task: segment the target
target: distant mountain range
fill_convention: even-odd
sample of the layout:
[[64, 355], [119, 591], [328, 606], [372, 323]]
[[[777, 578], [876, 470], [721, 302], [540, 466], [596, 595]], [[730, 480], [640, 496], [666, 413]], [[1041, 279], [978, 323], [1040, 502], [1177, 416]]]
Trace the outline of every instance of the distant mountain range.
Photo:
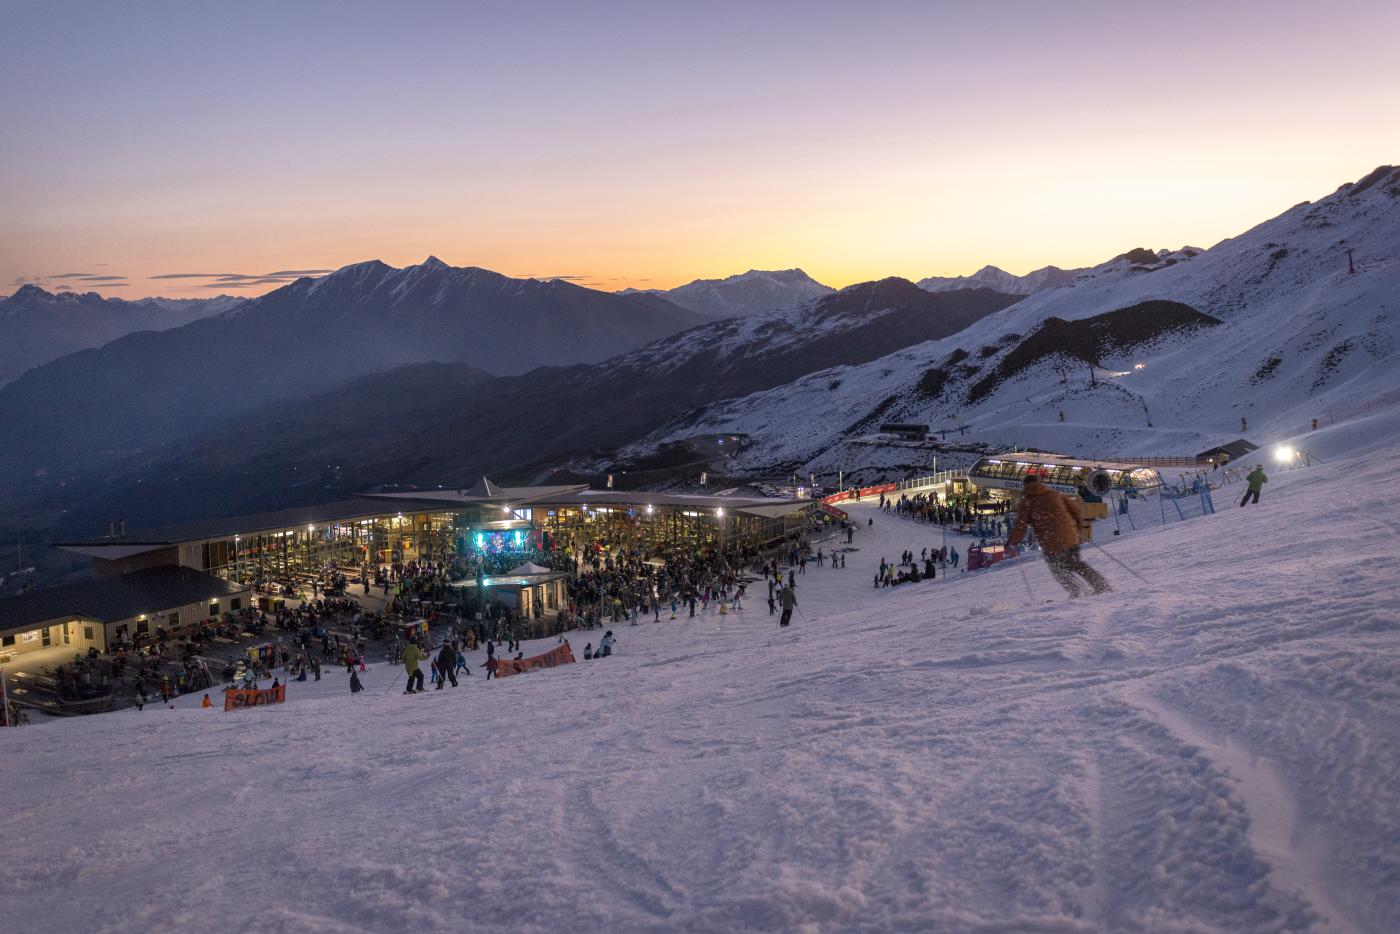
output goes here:
[[414, 365], [366, 377], [318, 396], [263, 406], [169, 449], [109, 460], [98, 484], [69, 483], [63, 490], [69, 520], [83, 527], [110, 513], [144, 525], [205, 514], [271, 508], [336, 494], [320, 486], [322, 468], [335, 464], [343, 491], [381, 483], [462, 483], [482, 474], [529, 480], [578, 456], [623, 445], [690, 411], [719, 400], [780, 386], [818, 369], [873, 360], [912, 341], [951, 335], [1015, 302], [1017, 297], [981, 290], [931, 294], [900, 278], [859, 284], [787, 309], [707, 324], [654, 342], [601, 363], [537, 369], [525, 375], [492, 379], [465, 365]]
[[792, 305], [832, 293], [835, 289], [818, 282], [799, 269], [772, 271], [753, 270], [722, 279], [699, 279], [669, 290], [623, 290], [620, 294], [647, 294], [657, 296], [706, 317], [721, 319], [753, 315]]
[[0, 386], [30, 369], [76, 351], [99, 346], [134, 331], [164, 330], [228, 310], [246, 299], [226, 295], [199, 299], [150, 298], [133, 301], [103, 297], [96, 293], [50, 292], [36, 285], [26, 285], [7, 298], [0, 298]]
[[653, 295], [620, 296], [554, 280], [515, 279], [480, 268], [455, 268], [431, 257], [421, 264], [400, 269], [375, 261], [347, 266], [321, 278], [304, 278], [214, 316], [165, 331], [135, 333], [33, 369], [0, 390], [0, 467], [18, 462], [53, 466], [77, 457], [93, 460], [106, 451], [132, 451], [169, 443], [269, 404], [295, 405], [301, 399], [373, 372], [429, 361], [468, 363], [498, 375], [520, 373], [539, 366], [599, 361], [702, 322], [702, 318]]
[[[1400, 169], [1385, 166], [1314, 204], [1304, 203], [1208, 250], [1135, 248], [1085, 270], [1043, 269], [1017, 278], [993, 267], [953, 280], [882, 279], [831, 292], [799, 271], [761, 272], [680, 287], [684, 308], [665, 292], [600, 293], [561, 281], [522, 280], [430, 260], [400, 270], [373, 261], [293, 284], [179, 328], [135, 333], [32, 369], [0, 391], [0, 496], [14, 515], [21, 507], [83, 535], [118, 516], [137, 526], [314, 501], [378, 484], [458, 484], [488, 473], [526, 482], [572, 462], [597, 468], [660, 463], [670, 447], [694, 435], [744, 433], [754, 440], [730, 465], [749, 474], [929, 468], [927, 452], [891, 454], [855, 442], [887, 419], [966, 429], [966, 441], [1028, 445], [1092, 455], [1188, 454], [1236, 436], [1286, 432], [1307, 419], [1400, 390]], [[1008, 289], [947, 289], [976, 280]], [[786, 298], [803, 289], [820, 293], [794, 303]]]
[[1067, 270], [1054, 266], [1047, 266], [1033, 271], [1023, 276], [1018, 276], [988, 264], [970, 276], [944, 277], [929, 277], [921, 280], [917, 283], [920, 288], [934, 292], [970, 288], [988, 288], [1008, 294], [1028, 295], [1070, 283], [1082, 270], [1077, 269]]

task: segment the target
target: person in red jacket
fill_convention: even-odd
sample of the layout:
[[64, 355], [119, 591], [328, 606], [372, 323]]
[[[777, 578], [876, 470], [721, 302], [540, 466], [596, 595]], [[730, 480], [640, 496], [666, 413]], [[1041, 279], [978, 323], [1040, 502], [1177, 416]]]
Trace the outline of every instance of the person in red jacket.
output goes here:
[[1015, 547], [1025, 536], [1028, 528], [1033, 529], [1043, 551], [1047, 564], [1056, 580], [1075, 598], [1085, 595], [1081, 578], [1095, 595], [1113, 590], [1108, 582], [1080, 558], [1080, 529], [1084, 519], [1078, 500], [1055, 491], [1045, 484], [1040, 474], [1030, 473], [1024, 480], [1022, 497], [1008, 544]]

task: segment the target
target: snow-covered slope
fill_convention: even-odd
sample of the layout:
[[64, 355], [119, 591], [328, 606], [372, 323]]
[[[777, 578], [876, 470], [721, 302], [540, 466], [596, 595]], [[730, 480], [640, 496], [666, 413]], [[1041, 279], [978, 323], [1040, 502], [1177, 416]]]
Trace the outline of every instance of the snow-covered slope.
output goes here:
[[[752, 270], [722, 279], [699, 279], [669, 290], [644, 290], [640, 293], [660, 296], [685, 309], [714, 318], [733, 318], [762, 313], [817, 298], [836, 291], [814, 280], [801, 269], [773, 271]], [[983, 283], [973, 283], [953, 288], [996, 287]], [[619, 294], [639, 294], [637, 290], [627, 289]]]
[[[1292, 433], [1316, 418], [1381, 399], [1400, 388], [1400, 169], [1384, 167], [1316, 203], [1305, 203], [1207, 251], [1132, 252], [1079, 275], [1073, 284], [1035, 294], [952, 337], [913, 346], [864, 365], [816, 373], [786, 387], [717, 405], [657, 435], [662, 439], [712, 431], [750, 433], [758, 442], [746, 451], [744, 467], [797, 466], [817, 471], [858, 468], [863, 453], [840, 443], [882, 418], [944, 426], [971, 425], [964, 439], [1097, 455], [1188, 455], [1241, 434], [1260, 441]], [[1073, 322], [1141, 305], [1136, 323], [1149, 332], [1160, 301], [1182, 303], [1223, 323], [1174, 333], [1125, 349], [1101, 345], [1094, 385], [1085, 362], [1070, 355], [1040, 358], [1033, 366], [1007, 371], [1050, 317]], [[1349, 272], [1347, 250], [1352, 250], [1356, 272]]]
[[993, 265], [987, 265], [972, 275], [951, 277], [933, 276], [918, 281], [916, 285], [929, 291], [945, 291], [957, 289], [983, 287], [1009, 294], [1028, 295], [1069, 283], [1083, 270], [1067, 270], [1054, 266], [1046, 266], [1021, 276], [1007, 272]]
[[[6, 846], [14, 854], [0, 880], [6, 934], [64, 931], [666, 930], [1207, 931], [1394, 931], [1400, 919], [1400, 621], [1396, 612], [1400, 550], [1362, 547], [1400, 532], [1400, 509], [1374, 491], [1394, 486], [1398, 421], [1392, 414], [1319, 436], [1327, 466], [1272, 476], [1260, 505], [1240, 510], [1219, 493], [1220, 514], [1110, 543], [1087, 556], [1119, 589], [1107, 597], [1064, 602], [1040, 560], [878, 592], [869, 583], [880, 558], [942, 543], [934, 529], [853, 506], [860, 527], [845, 570], [812, 567], [797, 577], [800, 612], [791, 631], [778, 630], [760, 598], [738, 613], [616, 627], [618, 655], [484, 684], [477, 654], [464, 687], [404, 698], [398, 670], [376, 664], [354, 699], [336, 670], [320, 686], [292, 683], [286, 706], [233, 712], [151, 708], [0, 732], [0, 783], [7, 789]], [[599, 633], [573, 633], [576, 651]]]

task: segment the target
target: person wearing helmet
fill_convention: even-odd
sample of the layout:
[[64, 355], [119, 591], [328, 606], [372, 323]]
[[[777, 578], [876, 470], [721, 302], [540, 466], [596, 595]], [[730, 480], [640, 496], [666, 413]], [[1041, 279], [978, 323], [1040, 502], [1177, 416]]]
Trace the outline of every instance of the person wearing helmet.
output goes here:
[[1084, 596], [1084, 582], [1095, 595], [1113, 590], [1108, 582], [1080, 557], [1080, 528], [1083, 518], [1079, 502], [1052, 489], [1039, 473], [1028, 473], [1023, 484], [1023, 495], [1017, 510], [1015, 523], [1007, 543], [1013, 548], [1024, 539], [1028, 530], [1033, 530], [1040, 543], [1046, 561], [1054, 577], [1069, 593], [1072, 598]]
[[1251, 502], [1258, 504], [1263, 483], [1268, 483], [1262, 464], [1257, 464], [1255, 469], [1246, 477], [1247, 489], [1240, 503], [1241, 508]]

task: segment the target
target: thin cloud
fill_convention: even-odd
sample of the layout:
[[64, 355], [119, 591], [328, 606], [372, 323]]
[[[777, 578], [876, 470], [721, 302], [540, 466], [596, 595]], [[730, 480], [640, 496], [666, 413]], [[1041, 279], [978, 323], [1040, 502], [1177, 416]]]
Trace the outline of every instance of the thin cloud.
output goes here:
[[72, 280], [95, 281], [123, 281], [129, 279], [127, 275], [122, 274], [118, 275], [75, 272], [36, 277], [41, 280]]
[[306, 276], [322, 275], [335, 271], [330, 269], [306, 269], [304, 270], [282, 270], [259, 274], [225, 273], [182, 273], [164, 274], [148, 277], [153, 280], [192, 279], [210, 279], [225, 283], [244, 282], [265, 284], [271, 282], [287, 282]]
[[228, 274], [183, 273], [182, 273], [165, 274], [148, 277], [149, 278], [155, 280], [194, 278], [214, 278]]

